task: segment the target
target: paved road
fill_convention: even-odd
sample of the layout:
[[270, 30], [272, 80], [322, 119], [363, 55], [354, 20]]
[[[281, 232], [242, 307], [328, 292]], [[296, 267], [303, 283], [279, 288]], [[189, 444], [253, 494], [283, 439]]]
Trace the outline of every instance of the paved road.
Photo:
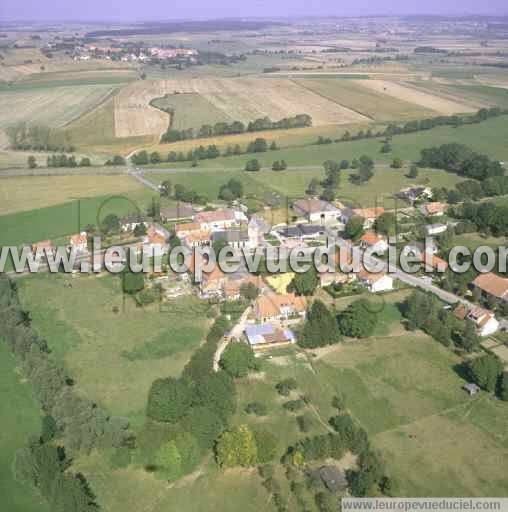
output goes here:
[[[407, 273], [393, 265], [389, 265], [384, 261], [371, 255], [371, 258], [365, 258], [365, 263], [373, 265], [375, 264], [382, 263], [385, 265], [385, 269], [391, 274], [403, 282], [411, 286], [420, 288], [426, 291], [433, 293], [446, 303], [453, 304], [460, 302], [471, 305], [468, 301], [452, 293], [447, 292], [434, 284], [430, 283], [428, 279], [423, 279], [419, 276]], [[350, 241], [340, 238], [335, 238], [336, 246], [344, 248], [352, 248]]]
[[151, 190], [157, 192], [158, 194], [159, 190], [158, 185], [155, 184], [143, 176], [143, 173], [139, 171], [130, 169], [129, 168], [128, 175], [131, 176], [143, 185]]

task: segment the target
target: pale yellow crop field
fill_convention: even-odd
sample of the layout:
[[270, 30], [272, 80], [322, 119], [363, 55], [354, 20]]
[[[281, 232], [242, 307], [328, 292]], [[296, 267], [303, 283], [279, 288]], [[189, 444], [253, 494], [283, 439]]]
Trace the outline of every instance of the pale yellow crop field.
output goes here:
[[32, 176], [5, 178], [0, 178], [0, 216], [20, 211], [32, 210], [83, 198], [111, 194], [119, 194], [145, 190], [138, 182], [127, 176], [103, 176], [99, 175], [89, 176]]
[[85, 112], [92, 110], [114, 93], [116, 85], [99, 85], [66, 86], [23, 89], [5, 90], [0, 92], [0, 129], [18, 122], [26, 122], [32, 124], [43, 124], [54, 127], [60, 127], [78, 118]]
[[247, 122], [266, 116], [276, 120], [304, 113], [311, 115], [315, 126], [323, 125], [356, 123], [366, 121], [366, 117], [315, 93], [289, 80], [282, 78], [237, 78], [231, 79], [211, 78], [210, 79], [166, 80], [135, 83], [123, 89], [115, 98], [115, 136], [120, 137], [161, 134], [167, 129], [169, 122], [169, 115], [154, 108], [149, 105], [150, 100], [167, 94], [182, 93], [199, 93], [215, 107], [231, 119]]
[[384, 80], [375, 80], [355, 80], [356, 84], [360, 87], [366, 88], [385, 95], [393, 97], [406, 102], [415, 104], [438, 113], [448, 115], [459, 113], [469, 112], [477, 110], [477, 106], [468, 103], [458, 98], [454, 99], [429, 92], [424, 91], [408, 84]]

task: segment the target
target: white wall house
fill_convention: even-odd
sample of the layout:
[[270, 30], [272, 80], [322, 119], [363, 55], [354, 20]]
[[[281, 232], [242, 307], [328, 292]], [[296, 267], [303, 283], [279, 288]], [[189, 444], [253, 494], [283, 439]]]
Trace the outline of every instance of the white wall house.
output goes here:
[[387, 274], [383, 273], [370, 273], [365, 270], [359, 271], [358, 279], [370, 292], [375, 293], [392, 290], [393, 288], [393, 278]]

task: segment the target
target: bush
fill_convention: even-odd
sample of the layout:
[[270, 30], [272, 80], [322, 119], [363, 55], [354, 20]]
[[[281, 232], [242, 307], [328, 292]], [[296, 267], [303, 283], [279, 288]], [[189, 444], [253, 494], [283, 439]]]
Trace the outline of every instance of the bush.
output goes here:
[[245, 408], [245, 412], [249, 414], [253, 414], [257, 416], [266, 416], [268, 411], [266, 404], [259, 402], [255, 401], [257, 402], [250, 402]]
[[293, 378], [287, 378], [282, 381], [278, 383], [277, 383], [275, 387], [279, 394], [283, 396], [289, 396], [290, 392], [296, 389], [297, 389], [297, 381]]
[[291, 412], [296, 412], [300, 410], [305, 406], [305, 402], [303, 400], [299, 399], [297, 400], [292, 400], [287, 402], [283, 404], [284, 409], [285, 409]]

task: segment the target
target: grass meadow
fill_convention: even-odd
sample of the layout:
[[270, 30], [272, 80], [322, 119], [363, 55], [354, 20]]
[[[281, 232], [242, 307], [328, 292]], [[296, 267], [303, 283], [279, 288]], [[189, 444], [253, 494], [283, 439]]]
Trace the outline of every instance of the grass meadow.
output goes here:
[[[241, 180], [244, 184], [245, 192], [255, 194], [261, 198], [268, 191], [274, 192], [284, 197], [295, 198], [304, 196], [310, 181], [314, 178], [321, 180], [326, 176], [322, 167], [318, 164], [315, 168], [303, 169], [291, 169], [291, 165], [286, 171], [279, 171], [263, 170], [259, 172], [247, 172], [242, 170], [232, 171], [227, 171], [207, 169], [192, 169], [165, 174], [149, 174], [148, 178], [158, 183], [168, 179], [174, 184], [180, 184], [204, 194], [211, 199], [216, 198], [221, 185], [233, 177]], [[393, 169], [386, 165], [378, 165], [374, 171], [374, 175], [368, 183], [361, 185], [350, 183], [349, 176], [355, 172], [351, 170], [342, 172], [342, 179], [337, 194], [337, 199], [343, 202], [366, 207], [384, 203], [388, 208], [394, 208], [393, 193], [409, 185], [424, 184], [430, 186], [439, 186], [452, 187], [462, 179], [457, 176], [441, 170], [421, 169], [417, 179], [407, 178], [408, 168], [400, 169]]]
[[32, 313], [34, 327], [46, 339], [55, 356], [64, 360], [80, 391], [115, 414], [129, 417], [134, 422], [143, 418], [149, 387], [156, 378], [172, 375], [178, 375], [193, 351], [198, 347], [206, 332], [206, 305], [193, 297], [179, 298], [166, 305], [157, 304], [143, 308], [137, 307], [133, 300], [122, 295], [120, 278], [108, 274], [97, 277], [39, 274], [18, 280], [22, 301]]

